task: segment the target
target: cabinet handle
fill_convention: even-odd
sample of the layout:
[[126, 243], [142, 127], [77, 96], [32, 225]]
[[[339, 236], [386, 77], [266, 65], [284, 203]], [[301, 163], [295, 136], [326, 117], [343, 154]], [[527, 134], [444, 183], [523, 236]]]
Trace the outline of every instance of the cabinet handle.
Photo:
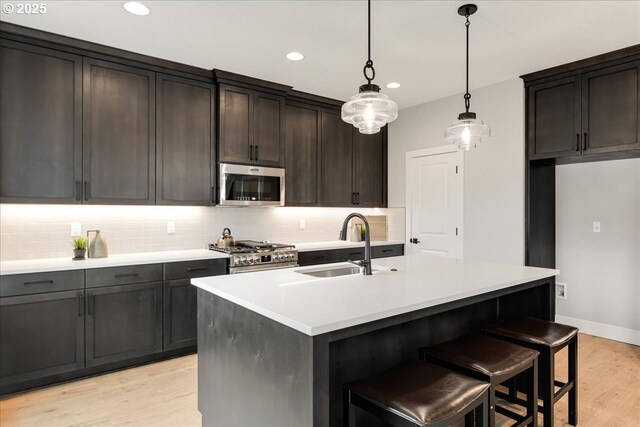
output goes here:
[[352, 256], [359, 255], [363, 255], [363, 252], [351, 252], [347, 255]]
[[359, 192], [354, 193], [356, 194], [356, 205], [359, 205], [360, 203], [360, 196]]
[[253, 145], [250, 145], [249, 148], [249, 156], [250, 160], [254, 160], [253, 157]]
[[92, 315], [92, 314], [94, 310], [94, 298], [93, 294], [88, 294], [87, 297], [87, 314], [88, 316]]
[[256, 145], [253, 147], [255, 148], [255, 152], [254, 155], [255, 153], [254, 160], [257, 161], [258, 161], [259, 155], [259, 150], [258, 152], [259, 147], [260, 146]]
[[354, 206], [356, 203], [355, 198], [355, 194], [357, 193], [353, 192], [352, 191], [351, 202]]
[[137, 273], [128, 273], [126, 274], [115, 274], [115, 276], [113, 276], [117, 279], [131, 277], [137, 277], [140, 275]]
[[216, 199], [215, 186], [212, 186], [211, 189], [211, 203], [214, 204], [216, 203]]
[[76, 195], [75, 200], [77, 201], [81, 201], [82, 199], [82, 187], [81, 180], [80, 182], [79, 180], [75, 182], [76, 189], [75, 187]]
[[197, 268], [187, 268], [187, 272], [191, 272], [202, 271], [207, 270], [207, 267], [199, 267]]
[[311, 259], [317, 260], [318, 259], [324, 259], [327, 257], [324, 255], [315, 255], [311, 256]]
[[382, 252], [385, 253], [392, 252], [395, 250], [391, 249], [383, 249]]
[[89, 190], [88, 181], [84, 181], [84, 200], [87, 201], [89, 200]]
[[578, 132], [576, 135], [576, 151], [580, 152], [580, 135]]
[[27, 286], [42, 285], [46, 285], [50, 284], [53, 285], [54, 281], [52, 280], [45, 280], [47, 281], [42, 281], [26, 282], [22, 285]]
[[583, 144], [583, 151], [587, 151], [588, 147], [588, 135], [585, 131], [584, 135]]
[[78, 316], [81, 317], [84, 315], [84, 297], [82, 293], [81, 292], [77, 294], [78, 306]]

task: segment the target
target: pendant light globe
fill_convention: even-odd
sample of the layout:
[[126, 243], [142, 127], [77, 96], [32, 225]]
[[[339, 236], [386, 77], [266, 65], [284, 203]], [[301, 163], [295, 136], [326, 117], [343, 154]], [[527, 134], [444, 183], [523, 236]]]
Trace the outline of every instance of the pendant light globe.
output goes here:
[[343, 104], [341, 111], [342, 120], [354, 126], [363, 134], [374, 134], [379, 132], [382, 127], [398, 118], [398, 108], [397, 104], [388, 98], [388, 96], [380, 92], [380, 86], [371, 83], [375, 76], [375, 71], [371, 57], [371, 0], [368, 0], [368, 58], [363, 69], [364, 76], [368, 83], [360, 86], [358, 94], [352, 96], [349, 101]]
[[466, 18], [465, 26], [466, 28], [466, 92], [464, 96], [465, 107], [466, 111], [460, 114], [457, 121], [450, 125], [445, 131], [445, 141], [449, 143], [454, 144], [460, 149], [467, 151], [481, 143], [487, 141], [491, 136], [491, 128], [483, 121], [477, 119], [475, 112], [469, 112], [471, 95], [469, 92], [469, 28], [470, 24], [469, 17], [477, 11], [478, 7], [473, 4], [467, 4], [462, 6], [458, 10], [458, 14]]

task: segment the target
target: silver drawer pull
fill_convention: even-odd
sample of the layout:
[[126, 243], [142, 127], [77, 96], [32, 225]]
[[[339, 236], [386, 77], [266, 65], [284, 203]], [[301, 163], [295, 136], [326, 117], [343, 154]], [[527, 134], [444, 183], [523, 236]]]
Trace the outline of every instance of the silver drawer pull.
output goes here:
[[137, 277], [140, 275], [137, 273], [131, 273], [127, 274], [115, 274], [115, 278], [117, 279], [131, 277]]

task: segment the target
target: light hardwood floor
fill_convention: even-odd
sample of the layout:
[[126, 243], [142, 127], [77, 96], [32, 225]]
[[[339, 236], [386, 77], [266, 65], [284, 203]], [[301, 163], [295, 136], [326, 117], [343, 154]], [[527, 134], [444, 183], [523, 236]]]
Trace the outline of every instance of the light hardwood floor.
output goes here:
[[[201, 420], [197, 407], [197, 395], [196, 356], [192, 355], [166, 361], [29, 392], [0, 400], [0, 427], [23, 426], [51, 427], [66, 426], [174, 426], [179, 427], [200, 426]], [[579, 338], [579, 426], [584, 427], [640, 427], [640, 347], [581, 334]], [[567, 419], [566, 397], [556, 405], [556, 425], [565, 427]], [[557, 364], [560, 375], [566, 377], [566, 356], [564, 351], [558, 354]], [[499, 426], [508, 425], [506, 420], [500, 420]]]

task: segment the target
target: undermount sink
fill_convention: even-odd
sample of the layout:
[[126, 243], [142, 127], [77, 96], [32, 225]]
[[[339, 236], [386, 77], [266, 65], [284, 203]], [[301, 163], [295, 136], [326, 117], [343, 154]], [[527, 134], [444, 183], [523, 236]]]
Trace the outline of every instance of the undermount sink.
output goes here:
[[354, 267], [336, 267], [330, 268], [318, 269], [296, 270], [295, 272], [315, 277], [327, 278], [341, 276], [358, 274], [362, 274], [362, 267], [352, 266]]

